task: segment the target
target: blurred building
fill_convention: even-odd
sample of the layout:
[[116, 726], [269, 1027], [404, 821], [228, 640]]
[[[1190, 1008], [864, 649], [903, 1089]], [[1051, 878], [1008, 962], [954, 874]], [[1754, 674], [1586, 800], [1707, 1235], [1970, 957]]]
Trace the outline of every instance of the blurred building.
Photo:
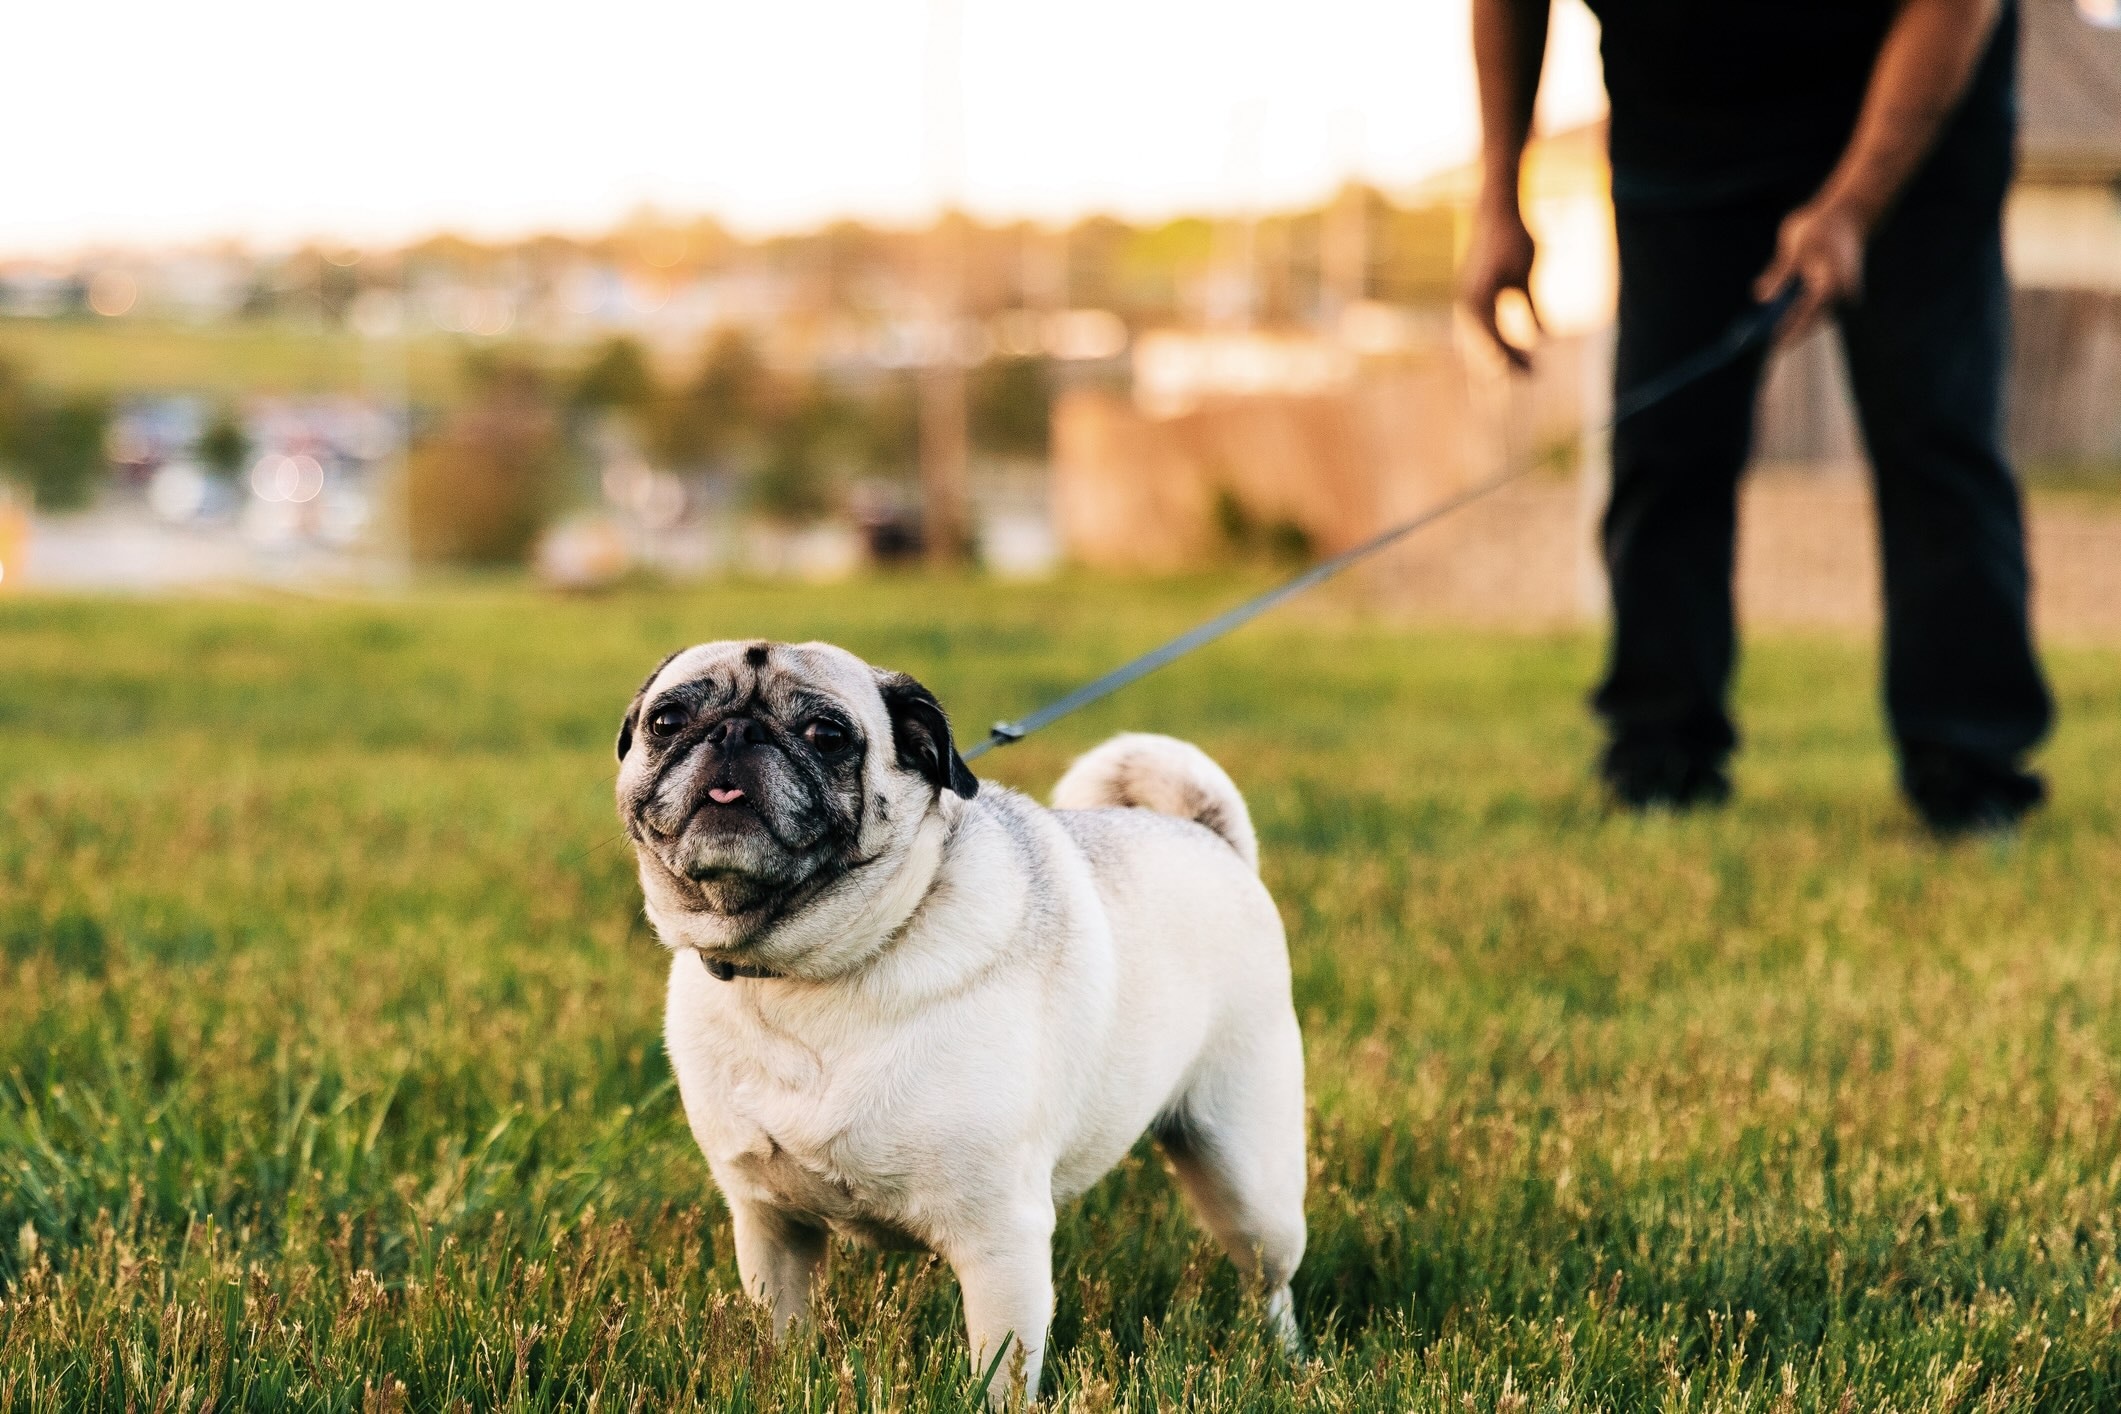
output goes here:
[[2014, 356], [2010, 432], [2014, 452], [2034, 466], [2084, 467], [2121, 463], [2121, 295], [2121, 30], [2087, 24], [2068, 0], [2025, 0], [2024, 23], [2021, 172], [2009, 209], [2007, 250], [2014, 286]]
[[[2006, 257], [2013, 286], [2013, 354], [2009, 377], [2007, 440], [2012, 454], [2031, 472], [2109, 468], [2121, 462], [2121, 349], [2121, 32], [2089, 23], [2072, 0], [2022, 0], [2020, 167], [2006, 212]], [[1780, 358], [1762, 395], [1759, 454], [1771, 461], [1842, 465], [1860, 459], [1861, 445], [1837, 340], [1826, 328]]]

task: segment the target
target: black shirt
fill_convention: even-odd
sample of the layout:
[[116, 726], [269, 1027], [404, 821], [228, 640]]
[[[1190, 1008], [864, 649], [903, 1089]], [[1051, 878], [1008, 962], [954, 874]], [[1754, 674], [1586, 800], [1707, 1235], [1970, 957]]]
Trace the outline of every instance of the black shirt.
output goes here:
[[[1603, 24], [1602, 53], [1611, 109], [1610, 139], [1616, 201], [1633, 204], [1692, 205], [1757, 198], [1796, 203], [1816, 189], [1850, 140], [1879, 50], [1899, 6], [1892, 0], [1587, 0]], [[2016, 11], [2007, 2], [1992, 43], [1923, 172], [1939, 171], [1941, 181], [1974, 178], [1989, 186], [1998, 171], [2007, 179], [2014, 122]]]

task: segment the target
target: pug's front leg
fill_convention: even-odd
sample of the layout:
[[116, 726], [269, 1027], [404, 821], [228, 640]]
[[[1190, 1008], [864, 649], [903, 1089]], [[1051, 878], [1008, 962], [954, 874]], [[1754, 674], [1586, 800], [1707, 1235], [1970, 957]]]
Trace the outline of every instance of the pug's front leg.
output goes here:
[[739, 1273], [745, 1290], [770, 1310], [775, 1340], [784, 1338], [789, 1327], [806, 1313], [813, 1285], [822, 1271], [827, 1248], [827, 1231], [765, 1204], [733, 1197], [729, 1199]]
[[1002, 1363], [988, 1389], [988, 1407], [999, 1410], [1037, 1400], [1045, 1339], [1052, 1312], [1051, 1249], [1054, 1215], [1050, 1197], [1024, 1203], [952, 1244], [947, 1254], [961, 1287], [974, 1373], [983, 1376], [1000, 1351]]

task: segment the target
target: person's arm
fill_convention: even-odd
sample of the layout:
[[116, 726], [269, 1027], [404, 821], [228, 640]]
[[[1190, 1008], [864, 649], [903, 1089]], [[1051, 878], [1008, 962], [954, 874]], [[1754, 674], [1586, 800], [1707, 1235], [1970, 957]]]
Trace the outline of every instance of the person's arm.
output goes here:
[[1867, 239], [1929, 151], [1965, 91], [1993, 33], [2003, 0], [1903, 0], [1879, 54], [1851, 142], [1818, 194], [1783, 220], [1775, 256], [1756, 284], [1756, 297], [1769, 300], [1793, 279], [1801, 279], [1803, 289], [1781, 329], [1785, 340], [1802, 335], [1822, 309], [1860, 293]]
[[1522, 216], [1519, 193], [1522, 158], [1530, 133], [1549, 26], [1550, 0], [1472, 0], [1473, 43], [1479, 89], [1482, 130], [1482, 180], [1465, 264], [1461, 273], [1461, 298], [1479, 325], [1516, 368], [1530, 367], [1530, 352], [1508, 342], [1497, 324], [1497, 305], [1502, 294], [1513, 289], [1522, 293], [1530, 307], [1529, 281], [1536, 248]]

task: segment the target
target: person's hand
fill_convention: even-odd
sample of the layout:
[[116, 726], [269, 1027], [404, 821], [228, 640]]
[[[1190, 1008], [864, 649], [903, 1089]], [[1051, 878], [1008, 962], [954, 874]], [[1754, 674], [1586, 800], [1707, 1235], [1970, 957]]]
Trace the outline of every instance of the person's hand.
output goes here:
[[1525, 370], [1531, 368], [1531, 350], [1512, 343], [1503, 333], [1498, 322], [1498, 304], [1503, 294], [1514, 289], [1522, 294], [1536, 330], [1544, 331], [1530, 297], [1529, 284], [1536, 247], [1515, 202], [1482, 202], [1478, 207], [1460, 283], [1460, 299], [1480, 327], [1514, 368]]
[[1770, 301], [1793, 281], [1802, 282], [1797, 298], [1778, 329], [1778, 339], [1791, 343], [1807, 332], [1823, 310], [1860, 294], [1869, 223], [1854, 206], [1824, 195], [1790, 213], [1779, 226], [1775, 256], [1755, 283], [1754, 294], [1758, 301]]

